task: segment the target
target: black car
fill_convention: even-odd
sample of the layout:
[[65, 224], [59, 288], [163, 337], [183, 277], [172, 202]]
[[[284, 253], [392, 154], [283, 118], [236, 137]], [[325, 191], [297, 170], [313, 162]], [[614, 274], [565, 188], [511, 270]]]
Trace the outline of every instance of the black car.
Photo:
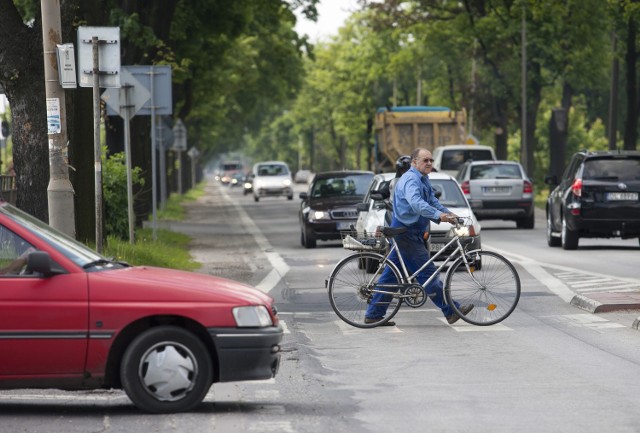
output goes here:
[[578, 248], [579, 238], [597, 237], [606, 238], [618, 237], [623, 239], [640, 237], [640, 151], [600, 151], [594, 152], [582, 151], [573, 155], [559, 183], [555, 176], [547, 176], [544, 182], [555, 187], [548, 197], [546, 208], [547, 222], [547, 241], [549, 246], [561, 246], [568, 251]]
[[375, 174], [369, 171], [339, 171], [323, 172], [316, 174], [309, 186], [308, 192], [300, 193], [301, 202], [299, 216], [301, 231], [301, 245], [307, 248], [315, 248], [318, 240], [332, 240], [341, 239], [341, 231], [354, 230], [358, 214], [356, 207], [362, 201]]
[[243, 182], [243, 195], [246, 195], [252, 193], [253, 189], [253, 184], [254, 174], [250, 172], [244, 177]]

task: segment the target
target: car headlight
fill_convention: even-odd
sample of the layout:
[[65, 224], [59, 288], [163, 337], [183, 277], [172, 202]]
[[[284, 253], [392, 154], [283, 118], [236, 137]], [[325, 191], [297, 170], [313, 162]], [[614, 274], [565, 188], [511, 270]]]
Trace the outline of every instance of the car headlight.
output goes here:
[[236, 307], [232, 310], [234, 318], [238, 327], [266, 327], [274, 325], [266, 307], [261, 305], [258, 306], [250, 306]]
[[286, 186], [290, 186], [291, 184], [291, 180], [289, 179], [287, 179], [283, 181], [283, 185]]
[[309, 219], [313, 220], [317, 220], [330, 219], [330, 217], [329, 213], [324, 211], [316, 210], [317, 211], [312, 211], [310, 214], [311, 218]]

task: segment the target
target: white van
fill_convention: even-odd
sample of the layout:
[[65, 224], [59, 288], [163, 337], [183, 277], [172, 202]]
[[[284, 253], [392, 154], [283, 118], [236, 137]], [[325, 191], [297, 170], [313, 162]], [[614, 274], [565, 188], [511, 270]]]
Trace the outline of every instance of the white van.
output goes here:
[[432, 153], [434, 159], [433, 168], [440, 172], [448, 174], [455, 177], [464, 163], [469, 160], [479, 161], [484, 160], [496, 160], [496, 156], [493, 148], [485, 145], [471, 144], [461, 144], [457, 145], [448, 145], [435, 148]]

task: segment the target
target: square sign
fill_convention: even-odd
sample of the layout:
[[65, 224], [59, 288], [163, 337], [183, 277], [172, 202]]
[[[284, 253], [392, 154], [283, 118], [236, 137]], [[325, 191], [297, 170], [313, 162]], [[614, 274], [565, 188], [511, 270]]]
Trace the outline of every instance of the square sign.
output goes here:
[[93, 87], [93, 38], [97, 36], [98, 42], [98, 57], [99, 87], [104, 88], [120, 88], [120, 71], [121, 67], [120, 52], [120, 34], [119, 27], [88, 27], [80, 26], [78, 30], [78, 79], [80, 87]]

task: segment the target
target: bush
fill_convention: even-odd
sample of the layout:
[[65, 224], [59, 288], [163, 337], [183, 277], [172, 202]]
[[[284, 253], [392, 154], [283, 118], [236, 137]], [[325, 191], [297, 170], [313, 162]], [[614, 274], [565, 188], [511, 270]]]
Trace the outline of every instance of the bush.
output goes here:
[[[124, 153], [120, 152], [105, 158], [103, 174], [104, 224], [105, 237], [111, 236], [121, 239], [129, 239], [128, 214], [127, 183], [126, 164]], [[134, 186], [144, 186], [144, 180], [141, 176], [141, 169], [135, 166], [132, 170], [132, 182]]]

